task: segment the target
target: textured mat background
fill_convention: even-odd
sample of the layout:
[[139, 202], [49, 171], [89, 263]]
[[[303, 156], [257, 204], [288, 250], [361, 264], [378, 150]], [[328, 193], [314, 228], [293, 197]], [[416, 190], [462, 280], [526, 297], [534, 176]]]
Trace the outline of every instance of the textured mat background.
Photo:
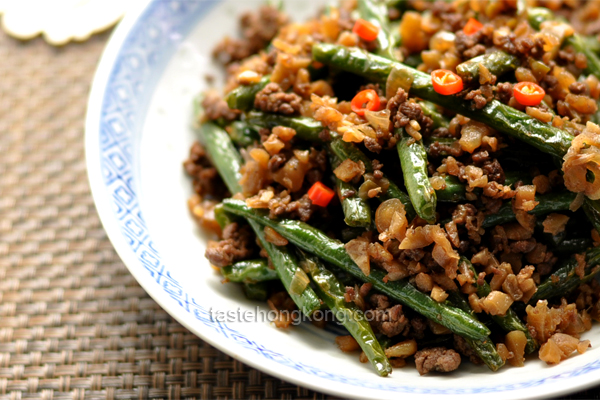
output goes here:
[[[94, 71], [109, 34], [97, 35], [84, 44], [71, 44], [63, 48], [52, 48], [40, 39], [22, 43], [0, 34], [0, 399], [45, 399], [216, 398], [287, 399], [322, 398], [326, 396], [284, 382], [250, 368], [211, 347], [177, 323], [152, 300], [136, 282], [122, 263], [109, 242], [98, 218], [89, 190], [85, 167], [83, 142], [86, 101]], [[576, 394], [573, 398], [598, 398], [598, 390]]]

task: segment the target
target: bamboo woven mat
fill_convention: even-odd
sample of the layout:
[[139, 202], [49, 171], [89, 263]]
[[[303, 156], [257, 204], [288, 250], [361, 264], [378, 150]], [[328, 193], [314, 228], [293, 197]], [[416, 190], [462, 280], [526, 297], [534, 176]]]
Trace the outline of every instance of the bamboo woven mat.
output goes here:
[[[40, 39], [22, 43], [0, 33], [0, 399], [40, 399], [221, 398], [282, 399], [321, 398], [325, 396], [274, 378], [248, 367], [206, 344], [175, 321], [152, 300], [136, 282], [116, 254], [101, 225], [91, 198], [85, 169], [83, 132], [87, 97], [94, 71], [109, 34], [99, 35], [82, 44], [70, 44], [62, 48], [52, 48]], [[598, 390], [578, 394], [571, 398], [598, 398]]]

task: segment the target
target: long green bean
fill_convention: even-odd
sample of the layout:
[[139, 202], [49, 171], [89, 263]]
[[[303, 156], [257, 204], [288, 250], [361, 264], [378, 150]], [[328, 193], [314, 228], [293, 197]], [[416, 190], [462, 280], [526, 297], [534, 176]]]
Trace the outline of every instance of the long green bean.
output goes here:
[[[542, 195], [537, 195], [535, 200], [540, 203], [528, 213], [538, 216], [547, 214], [552, 212], [569, 211], [571, 203], [575, 200], [576, 194], [571, 192], [566, 191], [564, 192], [554, 192]], [[506, 202], [497, 213], [486, 216], [482, 226], [485, 229], [501, 224], [507, 223], [515, 220], [515, 216], [510, 202]]]
[[600, 270], [600, 247], [596, 247], [585, 252], [586, 267], [582, 278], [576, 274], [577, 261], [574, 256], [563, 262], [561, 266], [555, 271], [543, 282], [538, 286], [536, 292], [529, 302], [531, 304], [536, 304], [538, 300], [547, 299], [564, 296], [571, 292], [583, 283], [587, 282], [593, 278]]
[[479, 77], [479, 73], [480, 65], [483, 65], [491, 74], [500, 75], [510, 71], [514, 71], [519, 65], [519, 59], [515, 56], [506, 53], [502, 51], [494, 51], [496, 52], [475, 57], [458, 65], [456, 68], [457, 74], [461, 76], [467, 82], [473, 81]]
[[[342, 181], [342, 180], [336, 177], [336, 182], [338, 197], [339, 197], [344, 215], [344, 220], [348, 226], [357, 227], [369, 227], [371, 224], [371, 209], [368, 202], [359, 196], [357, 188], [351, 183]], [[328, 150], [331, 166], [335, 169], [342, 161], [329, 148]]]
[[325, 129], [320, 122], [308, 117], [291, 117], [278, 114], [274, 114], [257, 111], [251, 111], [246, 114], [245, 119], [250, 124], [271, 129], [277, 126], [283, 126], [293, 128], [296, 132], [296, 137], [305, 140], [313, 142], [320, 142], [321, 140], [319, 134]]
[[[213, 163], [229, 190], [232, 194], [241, 192], [241, 186], [239, 182], [241, 177], [239, 171], [242, 164], [242, 159], [225, 131], [212, 123], [205, 123], [197, 131], [201, 141], [205, 145]], [[301, 271], [296, 259], [287, 248], [276, 246], [265, 240], [263, 227], [254, 220], [248, 221], [268, 255], [286, 289], [298, 307], [305, 315], [309, 316], [321, 306], [320, 300], [311, 288], [307, 286], [300, 295], [290, 289], [292, 282]]]
[[[373, 172], [372, 161], [359, 149], [352, 143], [345, 142], [338, 138], [334, 138], [330, 143], [330, 150], [341, 160], [350, 159], [355, 162], [362, 161], [365, 166], [366, 172]], [[392, 198], [396, 198], [400, 200], [405, 207], [408, 219], [410, 220], [415, 217], [416, 213], [408, 195], [401, 190], [394, 182], [388, 179], [389, 183], [389, 186], [386, 192], [379, 196], [379, 200], [386, 200]]]
[[269, 268], [267, 260], [263, 259], [258, 259], [254, 260], [248, 260], [240, 261], [231, 265], [220, 268], [221, 273], [227, 281], [240, 283], [241, 282], [253, 283], [279, 279], [277, 274], [274, 269]]
[[226, 95], [225, 99], [230, 109], [236, 109], [244, 111], [247, 111], [253, 108], [256, 94], [266, 86], [270, 81], [270, 76], [265, 76], [257, 83], [250, 85], [241, 85], [234, 89]]
[[406, 188], [412, 204], [415, 210], [420, 217], [430, 223], [434, 223], [436, 219], [436, 209], [437, 199], [436, 194], [429, 180], [427, 169], [428, 164], [426, 151], [421, 140], [417, 141], [401, 129], [400, 132], [400, 139], [397, 144], [397, 149], [400, 160]]
[[407, 280], [389, 281], [384, 280], [387, 272], [377, 269], [372, 269], [369, 275], [365, 275], [349, 256], [342, 243], [329, 237], [321, 231], [307, 224], [297, 220], [271, 220], [263, 211], [246, 206], [245, 202], [231, 199], [227, 199], [222, 203], [227, 211], [259, 222], [272, 228], [299, 248], [316, 255], [325, 261], [342, 269], [362, 281], [371, 283], [375, 289], [406, 306], [444, 326], [461, 336], [477, 339], [483, 339], [490, 333], [489, 329], [463, 311], [435, 301], [429, 296], [417, 290]]
[[379, 2], [372, 0], [358, 0], [358, 10], [360, 17], [372, 23], [373, 23], [380, 28], [376, 39], [377, 47], [376, 53], [389, 59], [396, 59], [395, 53], [397, 50], [399, 36], [393, 34], [389, 26], [388, 11], [385, 2]]
[[392, 373], [392, 368], [390, 363], [378, 341], [369, 323], [360, 309], [353, 304], [345, 301], [344, 293], [344, 289], [333, 273], [327, 270], [319, 259], [301, 251], [299, 257], [304, 268], [310, 276], [315, 284], [315, 290], [319, 296], [331, 310], [336, 317], [350, 333], [355, 339], [380, 376], [386, 376]]
[[[527, 328], [521, 321], [516, 313], [511, 309], [510, 307], [504, 315], [490, 315], [491, 319], [506, 332], [517, 330], [524, 332], [527, 338], [527, 342], [526, 349], [527, 353], [531, 353], [537, 349], [538, 345], [535, 339], [532, 337]], [[489, 284], [484, 280], [482, 284], [475, 283], [478, 297], [486, 297], [491, 291]], [[476, 281], [477, 281], [477, 272], [471, 262], [464, 256], [460, 260], [461, 264], [466, 266]]]
[[320, 43], [313, 45], [313, 58], [318, 61], [364, 77], [378, 83], [385, 84], [392, 69], [397, 69], [398, 75], [413, 81], [408, 89], [410, 95], [427, 100], [467, 117], [486, 124], [495, 129], [517, 138], [547, 153], [561, 158], [568, 151], [573, 136], [565, 131], [546, 124], [526, 114], [496, 100], [489, 101], [486, 106], [478, 110], [471, 107], [470, 102], [464, 101], [454, 96], [448, 96], [437, 93], [433, 88], [430, 75], [407, 66], [361, 50], [333, 44]]
[[[467, 343], [475, 352], [483, 362], [487, 365], [489, 369], [495, 372], [504, 365], [504, 360], [500, 357], [492, 340], [489, 337], [483, 340], [476, 340], [465, 338]], [[456, 291], [450, 291], [448, 299], [452, 305], [470, 314], [473, 318], [477, 318], [468, 303], [460, 292]]]

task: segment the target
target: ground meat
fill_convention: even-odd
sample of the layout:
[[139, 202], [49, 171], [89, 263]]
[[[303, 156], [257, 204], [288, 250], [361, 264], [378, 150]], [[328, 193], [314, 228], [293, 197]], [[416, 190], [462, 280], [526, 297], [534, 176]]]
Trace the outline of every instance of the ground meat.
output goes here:
[[371, 325], [381, 333], [389, 337], [395, 336], [405, 331], [409, 323], [408, 319], [404, 316], [401, 305], [390, 306], [387, 296], [379, 294], [370, 295], [369, 302], [374, 308], [370, 310], [372, 317], [370, 320]]
[[477, 89], [468, 91], [464, 98], [466, 100], [472, 100], [473, 104], [476, 109], [480, 109], [484, 107], [490, 101], [494, 99], [494, 94], [492, 86], [488, 85], [483, 85]]
[[425, 336], [425, 332], [428, 326], [427, 324], [427, 320], [421, 317], [414, 317], [410, 319], [410, 331], [412, 336], [417, 339], [423, 339]]
[[463, 52], [463, 56], [468, 59], [484, 54], [486, 50], [485, 46], [481, 44], [477, 44], [469, 49], [468, 49]]
[[210, 263], [218, 267], [226, 266], [241, 260], [247, 259], [255, 253], [254, 236], [248, 224], [241, 226], [235, 222], [226, 226], [223, 231], [223, 240], [219, 241], [209, 241], [205, 254]]
[[452, 221], [459, 225], [465, 225], [469, 217], [473, 217], [477, 212], [477, 209], [471, 204], [462, 204], [457, 206], [457, 208], [453, 211], [452, 216]]
[[383, 147], [375, 138], [372, 138], [368, 136], [364, 138], [364, 144], [367, 149], [372, 152], [375, 153], [379, 154]]
[[534, 41], [531, 37], [527, 36], [523, 36], [523, 37], [516, 38], [514, 42], [516, 49], [519, 53], [526, 54], [535, 46], [535, 42]]
[[453, 338], [454, 349], [464, 356], [468, 358], [473, 364], [479, 365], [483, 363], [481, 359], [472, 348], [472, 347], [468, 345], [464, 338], [463, 338], [455, 334], [454, 333]]
[[505, 179], [505, 175], [502, 167], [496, 158], [491, 161], [486, 161], [482, 167], [484, 173], [488, 176], [488, 180], [497, 182], [504, 185]]
[[392, 98], [388, 100], [387, 107], [391, 111], [390, 118], [390, 132], [395, 128], [401, 128], [407, 125], [412, 120], [417, 121], [421, 127], [420, 133], [423, 134], [430, 131], [434, 121], [429, 117], [423, 114], [422, 110], [420, 105], [411, 101], [407, 101], [408, 97], [407, 93], [403, 89], [399, 88], [396, 94]]
[[269, 201], [269, 208], [270, 212], [269, 217], [274, 219], [286, 216], [288, 218], [299, 219], [304, 222], [309, 221], [316, 210], [318, 206], [314, 206], [307, 193], [297, 200], [292, 201], [291, 196], [287, 191], [284, 191]]
[[259, 10], [247, 12], [242, 15], [240, 19], [240, 23], [243, 39], [224, 38], [213, 50], [213, 56], [222, 63], [226, 64], [246, 58], [262, 50], [276, 35], [280, 27], [287, 23], [288, 19], [285, 15], [276, 8], [271, 6], [262, 6]]
[[265, 86], [262, 90], [257, 93], [255, 99], [254, 104], [256, 108], [266, 112], [279, 113], [287, 115], [295, 114], [299, 112], [302, 100], [301, 97], [294, 93], [287, 93], [282, 90], [279, 84], [271, 82]]
[[474, 164], [480, 166], [481, 164], [486, 162], [490, 160], [490, 156], [488, 151], [482, 150], [480, 150], [473, 153], [472, 158]]
[[510, 244], [510, 248], [512, 252], [517, 253], [528, 253], [534, 249], [536, 245], [536, 243], [535, 239], [529, 239], [527, 240], [519, 240]]
[[463, 150], [458, 146], [454, 146], [441, 143], [436, 141], [429, 146], [428, 153], [429, 156], [435, 158], [443, 156], [448, 156], [458, 157], [463, 154]]
[[208, 91], [205, 95], [202, 101], [202, 107], [204, 111], [203, 119], [208, 120], [216, 120], [222, 118], [228, 121], [234, 120], [238, 117], [240, 113], [238, 110], [234, 110], [230, 109], [226, 102], [217, 92], [213, 91]]
[[270, 158], [268, 163], [268, 167], [271, 172], [274, 172], [280, 169], [288, 160], [288, 156], [284, 153], [279, 153], [274, 155]]
[[437, 372], [448, 372], [456, 370], [460, 365], [461, 361], [461, 357], [456, 351], [442, 347], [436, 347], [434, 348], [428, 348], [418, 351], [415, 355], [415, 361], [417, 369], [420, 375], [424, 375], [432, 371]]
[[498, 83], [496, 90], [496, 98], [501, 102], [505, 104], [508, 104], [513, 94], [513, 86], [512, 84], [508, 82], [503, 82], [505, 83]]
[[204, 198], [222, 199], [228, 193], [220, 176], [209, 160], [203, 147], [197, 141], [191, 146], [189, 157], [184, 163], [184, 168], [188, 175], [193, 178], [193, 190], [199, 195]]
[[568, 88], [570, 92], [577, 95], [583, 94], [588, 90], [587, 85], [583, 82], [574, 82], [570, 84]]

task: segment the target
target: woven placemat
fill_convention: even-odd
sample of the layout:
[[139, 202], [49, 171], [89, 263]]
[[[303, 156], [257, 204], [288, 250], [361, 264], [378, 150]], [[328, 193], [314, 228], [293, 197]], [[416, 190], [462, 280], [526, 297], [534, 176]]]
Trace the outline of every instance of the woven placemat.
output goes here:
[[[152, 300], [136, 282], [118, 257], [103, 230], [91, 198], [85, 168], [83, 134], [86, 103], [92, 76], [109, 34], [99, 35], [82, 44], [70, 44], [62, 48], [53, 48], [40, 39], [22, 43], [0, 33], [0, 398], [62, 399], [231, 398], [274, 399], [327, 398], [321, 394], [281, 381], [248, 367], [211, 347], [175, 321]], [[577, 394], [571, 398], [599, 398], [596, 390]]]

